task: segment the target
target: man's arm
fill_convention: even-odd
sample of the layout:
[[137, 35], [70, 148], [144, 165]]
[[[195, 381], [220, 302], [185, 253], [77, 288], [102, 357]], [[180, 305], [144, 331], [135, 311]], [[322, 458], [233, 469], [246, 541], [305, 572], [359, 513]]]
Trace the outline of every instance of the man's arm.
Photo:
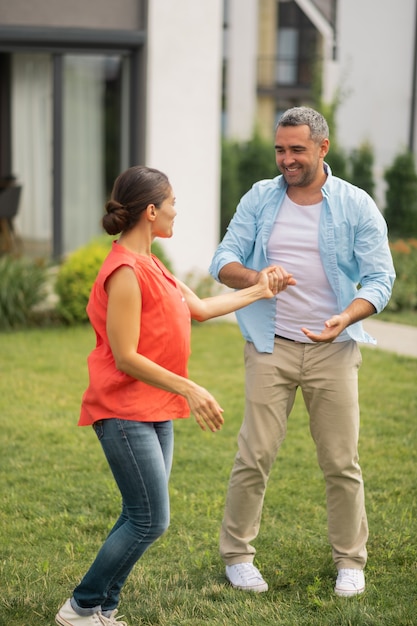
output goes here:
[[256, 284], [258, 272], [254, 270], [245, 267], [241, 264], [237, 262], [230, 262], [222, 267], [219, 272], [219, 278], [222, 283], [231, 288], [238, 289], [246, 288]]
[[[259, 279], [259, 273], [255, 270], [248, 268], [237, 262], [231, 262], [223, 266], [219, 272], [219, 278], [222, 283], [231, 288], [236, 289], [241, 289], [255, 285]], [[287, 286], [296, 284], [296, 280], [285, 269], [280, 266], [275, 266], [275, 271], [268, 274], [270, 289], [277, 293], [287, 288]]]

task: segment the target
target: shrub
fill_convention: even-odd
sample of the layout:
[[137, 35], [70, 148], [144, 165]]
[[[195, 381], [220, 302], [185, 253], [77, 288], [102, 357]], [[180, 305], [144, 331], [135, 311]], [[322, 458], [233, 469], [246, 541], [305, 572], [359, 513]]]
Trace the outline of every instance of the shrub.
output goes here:
[[36, 306], [42, 302], [46, 294], [47, 271], [45, 266], [25, 258], [17, 258], [7, 255], [0, 258], [0, 329], [7, 330], [28, 326], [34, 323], [36, 316]]
[[390, 234], [396, 237], [417, 237], [417, 174], [415, 168], [415, 162], [413, 153], [406, 151], [401, 154], [397, 155], [391, 167], [386, 170], [384, 176], [387, 183], [386, 200], [386, 207], [384, 212], [384, 216], [389, 226]]
[[239, 157], [238, 172], [239, 176], [240, 196], [244, 195], [252, 186], [256, 182], [263, 179], [270, 179], [278, 176], [279, 172], [276, 164], [273, 139], [269, 141], [264, 140], [258, 133], [255, 133], [252, 139], [245, 143], [241, 144]]
[[336, 143], [332, 143], [329, 151], [325, 158], [325, 162], [330, 166], [333, 176], [341, 178], [345, 180], [349, 180], [348, 169], [348, 157], [345, 151]]
[[374, 156], [372, 148], [369, 143], [365, 142], [357, 149], [352, 151], [350, 155], [350, 166], [351, 170], [350, 181], [355, 185], [366, 191], [371, 197], [374, 197], [375, 185], [373, 175]]
[[234, 213], [240, 198], [239, 167], [239, 144], [224, 139], [222, 142], [221, 165], [220, 207], [220, 237], [223, 237], [227, 229], [229, 223]]
[[[103, 262], [110, 250], [113, 238], [106, 235], [94, 239], [86, 245], [71, 253], [59, 268], [55, 285], [55, 290], [59, 298], [57, 305], [57, 310], [62, 319], [69, 324], [75, 324], [88, 321], [86, 310], [92, 285]], [[152, 246], [152, 250], [171, 272], [171, 265], [158, 243], [154, 242]]]
[[221, 208], [220, 225], [220, 234], [222, 238], [225, 233], [228, 225], [235, 212], [237, 205], [241, 198], [252, 186], [256, 182], [263, 179], [274, 178], [279, 174], [275, 160], [273, 143], [263, 139], [256, 132], [250, 141], [240, 143], [224, 139], [222, 143], [220, 204]]
[[406, 310], [417, 311], [417, 239], [400, 239], [390, 244], [390, 245], [397, 276], [394, 286], [392, 296], [387, 306], [387, 311], [397, 312]]
[[58, 312], [68, 324], [83, 322], [88, 320], [86, 309], [92, 285], [97, 275], [99, 269], [111, 247], [111, 239], [102, 237], [94, 240], [70, 254], [59, 268], [55, 286], [56, 292], [59, 297], [57, 308]]

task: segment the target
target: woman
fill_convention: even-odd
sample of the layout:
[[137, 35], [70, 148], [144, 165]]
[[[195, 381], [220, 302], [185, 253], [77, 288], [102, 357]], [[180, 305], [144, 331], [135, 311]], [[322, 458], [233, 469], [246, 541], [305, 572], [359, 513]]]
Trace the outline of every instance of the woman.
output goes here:
[[155, 237], [171, 238], [176, 214], [173, 192], [165, 173], [138, 165], [127, 170], [116, 179], [103, 221], [104, 229], [111, 235], [121, 233], [104, 262], [93, 286], [87, 308], [88, 315], [96, 334], [96, 346], [88, 358], [89, 385], [83, 397], [79, 425], [93, 425], [122, 496], [121, 514], [90, 568], [56, 616], [56, 623], [62, 626], [127, 626], [116, 617], [120, 591], [134, 565], [150, 545], [167, 530], [169, 522], [168, 480], [173, 454], [173, 419], [187, 417], [192, 411], [201, 429], [219, 430], [223, 422], [222, 409], [210, 392], [187, 378], [187, 361], [190, 350], [190, 319], [203, 320], [228, 313], [262, 298], [270, 298], [287, 285], [289, 276], [278, 267], [270, 267], [259, 273], [259, 283], [247, 289], [201, 300], [186, 286], [174, 277], [151, 252], [151, 243]]

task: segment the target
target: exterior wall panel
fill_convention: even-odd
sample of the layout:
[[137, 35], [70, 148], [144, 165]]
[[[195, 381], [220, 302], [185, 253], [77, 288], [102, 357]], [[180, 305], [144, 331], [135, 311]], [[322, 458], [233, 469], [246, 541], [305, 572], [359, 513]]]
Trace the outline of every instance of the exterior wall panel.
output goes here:
[[55, 27], [90, 28], [125, 29], [130, 30], [142, 29], [145, 25], [141, 23], [141, 3], [137, 0], [72, 0], [68, 3], [68, 0], [32, 0], [0, 0], [0, 25], [5, 26], [9, 25]]
[[219, 237], [220, 153], [220, 135], [222, 36], [222, 0], [177, 0], [171, 4], [163, 0], [151, 0], [149, 7], [147, 65], [147, 165], [160, 169], [168, 175], [176, 195], [178, 215], [175, 222], [173, 239], [160, 240], [173, 262], [175, 271], [180, 277], [194, 269], [206, 273]]
[[339, 0], [337, 28], [339, 59], [338, 85], [342, 93], [342, 100], [337, 112], [337, 127], [339, 143], [348, 151], [357, 148], [365, 141], [371, 142], [375, 156], [375, 176], [377, 184], [378, 204], [383, 210], [385, 199], [385, 183], [383, 179], [384, 170], [391, 165], [396, 155], [407, 147], [409, 135], [414, 45], [415, 12], [416, 8], [415, 0], [402, 0], [400, 5], [389, 0], [381, 0], [377, 3], [372, 0]]

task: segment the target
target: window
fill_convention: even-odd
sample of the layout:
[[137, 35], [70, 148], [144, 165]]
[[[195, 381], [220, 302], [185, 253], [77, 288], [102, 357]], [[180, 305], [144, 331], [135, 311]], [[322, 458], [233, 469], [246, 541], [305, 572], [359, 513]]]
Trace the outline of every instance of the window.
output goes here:
[[[11, 138], [12, 172], [22, 186], [22, 192], [16, 227], [24, 243], [25, 252], [38, 256], [48, 256], [70, 252], [102, 232], [101, 219], [104, 204], [115, 178], [121, 170], [128, 167], [130, 140], [129, 131], [129, 54], [59, 54], [61, 72], [58, 84], [54, 84], [54, 55], [45, 53], [18, 53], [11, 54]], [[62, 177], [58, 210], [53, 205], [53, 185], [59, 169]], [[54, 101], [58, 92], [62, 105], [57, 128], [53, 125]], [[59, 249], [54, 251], [54, 231], [58, 227], [54, 220], [59, 222]], [[57, 159], [55, 150], [58, 141], [61, 148]]]
[[128, 141], [125, 136], [127, 129], [121, 124], [123, 95], [127, 96], [126, 66], [125, 59], [119, 55], [65, 55], [63, 66], [63, 171], [63, 251], [66, 252], [86, 242], [101, 231], [101, 220], [104, 204], [110, 192], [114, 179], [120, 172], [127, 159], [126, 148]]

